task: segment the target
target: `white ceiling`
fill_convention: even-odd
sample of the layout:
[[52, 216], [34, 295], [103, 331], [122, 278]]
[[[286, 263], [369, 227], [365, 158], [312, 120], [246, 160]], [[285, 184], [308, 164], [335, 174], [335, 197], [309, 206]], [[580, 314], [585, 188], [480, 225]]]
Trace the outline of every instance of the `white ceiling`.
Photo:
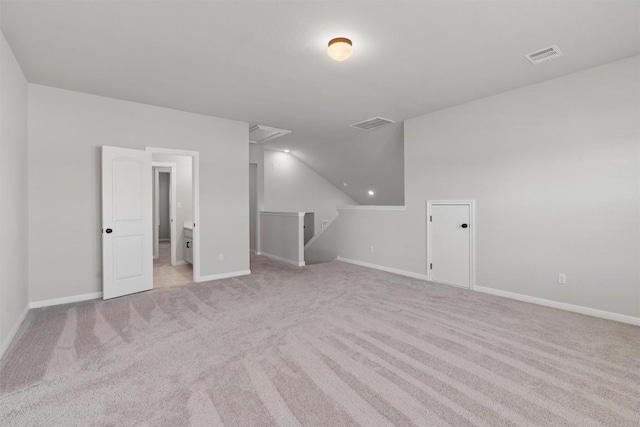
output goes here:
[[[359, 137], [360, 131], [347, 125], [378, 115], [398, 121], [436, 110], [566, 74], [640, 53], [640, 1], [399, 1], [159, 1], [1, 1], [1, 27], [30, 82], [287, 129], [294, 133], [269, 143], [273, 148], [290, 148], [304, 158], [304, 150], [317, 144], [338, 143]], [[341, 35], [353, 39], [353, 58], [336, 63], [326, 56], [326, 42]], [[522, 55], [557, 43], [565, 57], [533, 67]]]

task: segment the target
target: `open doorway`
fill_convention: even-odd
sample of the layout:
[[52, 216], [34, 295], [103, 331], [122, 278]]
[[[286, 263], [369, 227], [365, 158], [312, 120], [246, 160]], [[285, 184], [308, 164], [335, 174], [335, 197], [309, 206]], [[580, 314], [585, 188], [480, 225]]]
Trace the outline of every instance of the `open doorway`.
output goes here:
[[153, 231], [154, 255], [153, 288], [177, 286], [195, 282], [196, 278], [194, 272], [194, 246], [195, 241], [194, 228], [196, 213], [194, 194], [194, 156], [175, 153], [169, 150], [156, 149], [152, 150], [154, 224]]
[[249, 218], [250, 222], [249, 226], [250, 232], [250, 250], [253, 254], [257, 252], [258, 228], [258, 197], [257, 164], [251, 162], [249, 165], [249, 205]]

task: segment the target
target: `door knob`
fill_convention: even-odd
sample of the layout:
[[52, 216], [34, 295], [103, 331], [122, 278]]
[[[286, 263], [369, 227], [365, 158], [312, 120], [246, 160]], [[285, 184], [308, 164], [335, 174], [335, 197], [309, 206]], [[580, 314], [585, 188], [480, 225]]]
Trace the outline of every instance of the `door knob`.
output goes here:
[[468, 224], [464, 223], [466, 224], [462, 224], [461, 227], [463, 228], [467, 228], [468, 226]]
[[111, 232], [114, 231], [110, 228], [108, 228], [105, 230], [107, 234], [113, 233]]

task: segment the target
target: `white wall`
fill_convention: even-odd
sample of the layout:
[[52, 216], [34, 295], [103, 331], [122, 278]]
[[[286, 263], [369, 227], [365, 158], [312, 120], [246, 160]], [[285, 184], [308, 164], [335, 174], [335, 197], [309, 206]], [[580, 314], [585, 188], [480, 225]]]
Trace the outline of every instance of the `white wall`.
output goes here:
[[192, 159], [190, 156], [153, 154], [152, 158], [154, 162], [172, 163], [176, 165], [176, 202], [179, 202], [181, 207], [176, 203], [176, 260], [180, 261], [184, 260], [184, 249], [185, 245], [184, 236], [184, 222], [192, 223], [194, 218], [193, 213], [193, 176]]
[[331, 220], [336, 214], [336, 205], [350, 205], [358, 203], [333, 185], [291, 154], [278, 151], [264, 150], [264, 211], [289, 212], [315, 212], [315, 229], [316, 233], [320, 232], [322, 220]]
[[[97, 292], [102, 290], [100, 194], [100, 146], [108, 145], [142, 149], [148, 146], [200, 151], [200, 224], [201, 272], [203, 276], [247, 271], [249, 267], [248, 192], [248, 124], [234, 121], [37, 85], [29, 84], [29, 226], [32, 231], [29, 238], [29, 288], [30, 302]], [[217, 260], [220, 253], [224, 253], [224, 261]]]
[[[638, 56], [405, 121], [405, 151], [406, 211], [340, 211], [339, 256], [422, 274], [426, 272], [425, 210], [428, 199], [476, 199], [476, 285], [632, 316], [640, 315], [640, 92], [640, 62]], [[568, 284], [557, 284], [558, 272], [567, 273]], [[370, 254], [372, 244], [377, 249]]]
[[6, 40], [4, 34], [0, 33], [0, 189], [0, 358], [5, 351], [17, 329], [28, 304], [28, 294], [27, 243], [28, 239], [27, 206], [27, 81]]

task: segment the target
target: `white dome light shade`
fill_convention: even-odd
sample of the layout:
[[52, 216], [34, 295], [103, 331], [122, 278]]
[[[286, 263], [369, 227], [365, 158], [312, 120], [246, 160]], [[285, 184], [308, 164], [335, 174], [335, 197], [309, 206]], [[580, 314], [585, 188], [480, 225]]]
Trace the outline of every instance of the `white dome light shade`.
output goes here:
[[328, 44], [328, 54], [333, 60], [338, 61], [343, 61], [347, 59], [352, 55], [353, 49], [351, 40], [341, 37], [332, 39]]

